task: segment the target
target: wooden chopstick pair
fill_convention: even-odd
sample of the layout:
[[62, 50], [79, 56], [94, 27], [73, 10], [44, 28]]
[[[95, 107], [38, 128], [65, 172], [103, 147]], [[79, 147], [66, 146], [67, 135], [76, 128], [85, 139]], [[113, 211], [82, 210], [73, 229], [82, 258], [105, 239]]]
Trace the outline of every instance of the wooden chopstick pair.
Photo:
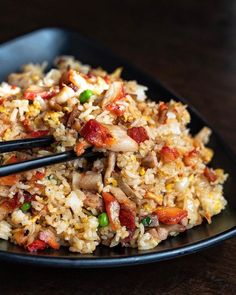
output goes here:
[[[25, 161], [5, 165], [0, 167], [0, 177], [6, 176], [26, 171], [43, 167], [50, 165], [74, 160], [78, 157], [72, 149], [68, 151], [54, 154]], [[54, 136], [45, 136], [41, 137], [25, 139], [6, 141], [0, 142], [0, 153], [10, 152], [15, 151], [26, 149], [31, 149], [37, 147], [43, 147], [50, 146], [54, 141]], [[94, 158], [100, 155], [98, 152], [92, 152], [91, 149], [87, 149], [81, 156], [88, 158]]]

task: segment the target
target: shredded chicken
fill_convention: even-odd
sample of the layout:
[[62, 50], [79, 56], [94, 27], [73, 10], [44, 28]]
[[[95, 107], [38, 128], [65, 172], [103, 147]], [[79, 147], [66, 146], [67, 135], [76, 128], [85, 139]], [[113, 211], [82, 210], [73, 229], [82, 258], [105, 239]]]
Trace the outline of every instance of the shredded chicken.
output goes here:
[[99, 190], [99, 187], [102, 183], [102, 175], [99, 173], [91, 171], [86, 171], [88, 172], [82, 173], [75, 172], [73, 175], [72, 184], [74, 188], [79, 188], [88, 190], [97, 191]]
[[107, 183], [108, 178], [110, 178], [113, 171], [114, 171], [116, 160], [116, 156], [115, 152], [109, 152], [108, 155], [107, 167], [105, 173], [104, 178], [104, 182]]

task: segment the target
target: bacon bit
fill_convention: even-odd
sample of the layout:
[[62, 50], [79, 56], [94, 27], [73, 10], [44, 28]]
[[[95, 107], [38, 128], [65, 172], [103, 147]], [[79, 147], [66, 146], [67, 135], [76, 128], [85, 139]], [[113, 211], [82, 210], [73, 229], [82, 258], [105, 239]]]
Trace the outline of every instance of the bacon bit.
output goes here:
[[86, 141], [82, 141], [75, 145], [75, 151], [77, 155], [78, 156], [82, 155], [85, 151], [85, 148], [88, 147], [88, 143]]
[[25, 118], [22, 122], [22, 124], [25, 129], [27, 133], [34, 131], [33, 130], [31, 126], [30, 122], [28, 118]]
[[29, 100], [33, 100], [32, 101], [36, 98], [37, 95], [42, 96], [40, 97], [47, 100], [55, 96], [58, 93], [55, 91], [50, 90], [46, 91], [35, 91], [35, 92], [28, 90], [27, 92], [27, 89], [24, 93], [24, 98]]
[[104, 78], [103, 76], [104, 81], [108, 84], [112, 83], [111, 82], [110, 78], [107, 74]]
[[119, 117], [123, 115], [125, 111], [125, 108], [124, 107], [113, 102], [109, 104], [106, 107], [106, 109], [114, 114]]
[[120, 224], [123, 226], [126, 226], [127, 229], [131, 231], [132, 231], [136, 228], [135, 221], [135, 216], [134, 211], [130, 210], [128, 207], [121, 205], [121, 207], [119, 215]]
[[0, 105], [2, 105], [4, 101], [1, 97], [0, 100]]
[[15, 174], [11, 175], [5, 176], [4, 177], [0, 177], [0, 185], [7, 186], [11, 186], [16, 184], [19, 179], [19, 176]]
[[190, 166], [194, 167], [197, 163], [199, 159], [199, 155], [197, 151], [196, 150], [196, 149], [193, 150], [185, 154], [183, 158], [183, 161], [186, 166]]
[[11, 85], [11, 89], [13, 89], [13, 90], [17, 88], [17, 86], [15, 85]]
[[30, 252], [36, 252], [40, 250], [42, 251], [43, 250], [47, 247], [47, 245], [44, 241], [37, 239], [31, 243], [27, 246], [27, 250]]
[[106, 211], [108, 215], [109, 221], [111, 225], [112, 230], [114, 230], [114, 231], [118, 228], [120, 224], [119, 217], [120, 210], [120, 206], [118, 202], [115, 198], [114, 196], [109, 193], [103, 192], [102, 194], [105, 205]]
[[37, 180], [42, 180], [44, 178], [45, 174], [46, 173], [44, 173], [37, 171], [35, 175], [34, 175]]
[[39, 234], [39, 239], [47, 244], [52, 248], [58, 250], [60, 247], [60, 245], [56, 240], [55, 234], [50, 230], [48, 229], [44, 231], [41, 231]]
[[21, 204], [19, 202], [19, 197], [18, 193], [16, 193], [13, 198], [9, 199], [11, 198], [4, 198], [0, 205], [0, 207], [5, 209], [9, 212], [8, 213], [12, 212], [15, 208], [18, 208]]
[[129, 136], [133, 139], [139, 144], [144, 141], [149, 139], [149, 137], [145, 128], [143, 127], [133, 127], [129, 129], [128, 130], [127, 132]]
[[187, 211], [176, 207], [158, 207], [156, 211], [154, 212], [157, 214], [158, 218], [159, 221], [165, 224], [178, 224], [183, 218], [187, 217], [188, 214]]
[[158, 122], [161, 124], [165, 124], [167, 120], [168, 105], [164, 103], [161, 103], [158, 110]]
[[82, 136], [91, 144], [97, 147], [105, 147], [108, 145], [112, 145], [112, 144], [114, 141], [114, 139], [107, 128], [95, 120], [94, 119], [90, 119], [83, 127], [80, 132], [81, 136]]
[[161, 160], [165, 163], [169, 163], [175, 160], [179, 157], [179, 153], [175, 148], [171, 148], [167, 146], [163, 146], [160, 152], [160, 156]]
[[[5, 177], [0, 177], [0, 185], [12, 186], [12, 185], [16, 184], [20, 177], [18, 174], [12, 174], [14, 175], [3, 176]], [[4, 165], [5, 164], [12, 164], [17, 162], [18, 160], [15, 154], [11, 156], [5, 161]]]
[[50, 130], [36, 130], [38, 131], [33, 131], [27, 135], [29, 135], [29, 137], [35, 138], [43, 136], [48, 135], [49, 131]]
[[217, 177], [214, 171], [211, 169], [207, 167], [204, 169], [204, 176], [209, 180], [207, 181], [212, 182], [216, 181]]

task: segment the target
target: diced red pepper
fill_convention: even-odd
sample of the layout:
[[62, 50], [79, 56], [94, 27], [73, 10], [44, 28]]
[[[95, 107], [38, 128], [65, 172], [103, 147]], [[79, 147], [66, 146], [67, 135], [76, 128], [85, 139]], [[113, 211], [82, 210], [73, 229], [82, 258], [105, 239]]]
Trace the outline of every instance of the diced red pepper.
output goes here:
[[199, 154], [196, 150], [196, 149], [193, 150], [185, 154], [183, 158], [183, 161], [186, 166], [190, 166], [194, 167], [197, 163], [199, 159]]
[[204, 176], [209, 180], [207, 181], [212, 182], [216, 181], [217, 177], [213, 170], [207, 167], [204, 169]]
[[145, 128], [140, 126], [141, 127], [133, 127], [129, 129], [128, 130], [127, 132], [129, 136], [133, 139], [139, 144], [144, 141], [149, 139], [149, 137]]
[[161, 160], [165, 163], [169, 163], [175, 160], [179, 157], [179, 151], [178, 153], [177, 149], [168, 147], [169, 146], [163, 146], [160, 152], [160, 156]]
[[134, 211], [131, 210], [125, 206], [123, 206], [121, 205], [119, 216], [120, 223], [122, 226], [126, 226], [127, 229], [131, 231], [132, 231], [136, 228], [135, 221], [135, 216]]
[[168, 105], [164, 103], [161, 103], [158, 110], [158, 122], [161, 124], [165, 124], [167, 120]]
[[44, 241], [37, 239], [36, 240], [32, 242], [32, 243], [27, 246], [28, 251], [31, 252], [36, 252], [41, 250], [41, 251], [45, 249], [47, 246], [47, 245]]
[[117, 116], [118, 116], [118, 117], [123, 115], [125, 111], [125, 108], [122, 106], [116, 103], [113, 102], [109, 104], [106, 107], [106, 109]]
[[95, 120], [93, 119], [91, 119], [84, 125], [80, 132], [81, 136], [83, 136], [87, 142], [97, 147], [105, 147], [108, 145], [112, 145], [112, 144], [114, 141], [114, 139], [107, 128]]
[[120, 206], [118, 202], [114, 196], [109, 193], [103, 192], [102, 194], [105, 205], [106, 210], [112, 230], [116, 230], [119, 226], [120, 225], [119, 216], [120, 210]]
[[36, 130], [38, 131], [33, 131], [28, 134], [29, 136], [30, 137], [35, 138], [48, 135], [49, 131], [50, 130]]
[[159, 221], [165, 224], [178, 224], [183, 218], [187, 217], [188, 214], [187, 211], [176, 207], [158, 207], [156, 211], [154, 212], [157, 214], [158, 218]]

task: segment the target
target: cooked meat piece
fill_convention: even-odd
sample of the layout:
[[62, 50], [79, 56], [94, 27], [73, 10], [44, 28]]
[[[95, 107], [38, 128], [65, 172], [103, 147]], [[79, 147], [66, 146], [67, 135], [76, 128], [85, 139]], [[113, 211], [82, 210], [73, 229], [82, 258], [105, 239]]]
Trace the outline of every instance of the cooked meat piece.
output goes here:
[[73, 188], [77, 188], [95, 191], [98, 191], [99, 187], [102, 183], [102, 175], [99, 173], [91, 171], [86, 171], [88, 172], [82, 173], [75, 172], [73, 175], [72, 182]]
[[156, 167], [158, 162], [157, 163], [157, 158], [155, 153], [153, 152], [148, 152], [148, 153], [145, 158], [142, 159], [141, 164], [143, 167], [148, 168], [152, 168]]
[[108, 149], [115, 152], [137, 152], [138, 150], [138, 146], [137, 142], [133, 140], [130, 136], [128, 136], [127, 132], [123, 127], [115, 125], [103, 124], [106, 128], [107, 127], [111, 134], [115, 140], [116, 141], [106, 148]]
[[103, 199], [97, 194], [96, 194], [89, 192], [85, 192], [86, 199], [85, 197], [84, 203], [85, 207], [89, 207], [97, 210], [101, 212], [102, 212], [104, 208]]
[[116, 160], [116, 156], [115, 152], [109, 152], [108, 157], [106, 172], [105, 171], [104, 179], [105, 185], [106, 183], [108, 178], [110, 178], [113, 171], [114, 171]]
[[73, 108], [72, 112], [71, 112], [67, 121], [67, 125], [66, 123], [67, 127], [71, 128], [70, 127], [74, 124], [76, 118], [79, 114], [80, 111], [78, 109], [78, 105], [75, 105]]
[[111, 187], [110, 190], [111, 194], [116, 198], [119, 203], [124, 205], [130, 209], [131, 211], [136, 212], [136, 204], [126, 196], [126, 194], [118, 187]]
[[128, 184], [124, 182], [121, 176], [117, 176], [116, 178], [118, 181], [118, 185], [120, 188], [127, 196], [138, 204], [141, 200], [141, 197], [138, 192], [136, 192], [133, 190], [132, 189]]

